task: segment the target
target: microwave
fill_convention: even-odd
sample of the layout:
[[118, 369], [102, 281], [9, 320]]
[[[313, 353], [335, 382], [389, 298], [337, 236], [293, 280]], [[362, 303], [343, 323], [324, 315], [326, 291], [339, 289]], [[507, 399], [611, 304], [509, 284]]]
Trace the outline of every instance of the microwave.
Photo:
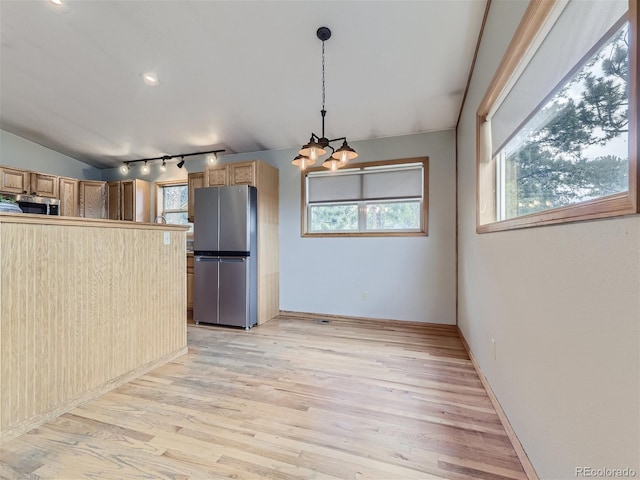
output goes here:
[[17, 204], [24, 213], [51, 215], [60, 215], [60, 203], [59, 199], [56, 199], [31, 195], [16, 195], [15, 199]]

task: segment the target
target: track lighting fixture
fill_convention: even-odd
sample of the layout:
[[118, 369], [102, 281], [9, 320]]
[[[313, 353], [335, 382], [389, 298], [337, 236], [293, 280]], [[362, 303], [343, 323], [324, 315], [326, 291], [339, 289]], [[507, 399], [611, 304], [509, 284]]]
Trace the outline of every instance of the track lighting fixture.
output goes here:
[[[324, 44], [331, 36], [331, 30], [326, 27], [319, 27], [316, 33], [317, 37], [322, 41], [322, 108], [321, 112], [322, 122], [322, 135], [319, 136], [312, 132], [309, 142], [302, 147], [292, 164], [303, 170], [307, 167], [315, 164], [316, 160], [327, 152], [327, 148], [331, 149], [331, 156], [322, 163], [324, 167], [333, 170], [341, 167], [350, 160], [356, 158], [358, 155], [356, 151], [348, 145], [346, 137], [340, 137], [333, 139], [329, 139], [325, 137], [325, 118], [326, 114], [325, 105], [325, 51]], [[336, 150], [330, 145], [333, 142], [343, 140], [342, 146]]]
[[[141, 174], [149, 174], [150, 168], [147, 162], [162, 161], [162, 164], [160, 168], [161, 171], [166, 171], [166, 162], [174, 158], [180, 158], [180, 160], [177, 164], [178, 168], [183, 168], [185, 161], [185, 157], [213, 154], [213, 156], [208, 156], [208, 163], [215, 163], [217, 160], [217, 154], [226, 151], [223, 149], [218, 149], [218, 150], [172, 155], [166, 155], [159, 157], [148, 158], [146, 159], [130, 160], [124, 161], [122, 166], [120, 168], [121, 173], [126, 174], [130, 169], [130, 164], [140, 162], [145, 162], [141, 170]], [[211, 162], [211, 158], [214, 158], [213, 162]]]

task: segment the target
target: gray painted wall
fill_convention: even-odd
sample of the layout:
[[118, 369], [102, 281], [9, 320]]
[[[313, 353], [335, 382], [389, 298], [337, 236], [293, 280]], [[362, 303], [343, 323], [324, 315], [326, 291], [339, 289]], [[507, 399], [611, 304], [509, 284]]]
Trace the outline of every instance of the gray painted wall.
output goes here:
[[0, 129], [0, 165], [19, 168], [44, 173], [87, 180], [100, 180], [102, 175], [101, 170], [86, 164], [75, 159], [59, 153], [6, 131]]
[[[476, 122], [475, 113], [527, 5], [525, 1], [493, 0], [458, 132], [459, 172], [459, 326], [541, 479], [567, 479], [576, 477], [575, 467], [633, 468], [640, 473], [639, 413], [640, 395], [640, 216], [577, 223], [479, 235], [475, 233], [476, 185]], [[491, 357], [491, 338], [496, 339], [496, 360]]]
[[[275, 150], [220, 156], [220, 164], [260, 159], [279, 169], [280, 193], [280, 306], [282, 310], [438, 323], [455, 324], [455, 135], [453, 130], [362, 141], [352, 145], [359, 153], [358, 162], [425, 156], [430, 158], [429, 237], [347, 238], [301, 238], [300, 220], [301, 188], [300, 171], [290, 164], [298, 149]], [[117, 168], [103, 171], [103, 180], [113, 180], [133, 176], [154, 182], [187, 178], [185, 169], [177, 169], [174, 162], [167, 165], [167, 172], [161, 175], [157, 164], [152, 165], [148, 176], [141, 176], [138, 167], [132, 168], [128, 175], [121, 174]], [[191, 171], [203, 171], [205, 158], [193, 157], [184, 164]], [[362, 300], [362, 290], [368, 290], [368, 301]]]
[[[301, 183], [299, 170], [290, 165], [298, 150], [293, 149], [224, 156], [223, 161], [264, 160], [280, 169], [280, 306], [282, 310], [438, 323], [455, 324], [455, 135], [453, 130], [354, 142], [352, 146], [359, 152], [358, 161], [371, 161], [422, 156], [430, 156], [429, 237], [343, 238], [301, 238]], [[362, 290], [368, 290], [368, 300], [362, 300]]]

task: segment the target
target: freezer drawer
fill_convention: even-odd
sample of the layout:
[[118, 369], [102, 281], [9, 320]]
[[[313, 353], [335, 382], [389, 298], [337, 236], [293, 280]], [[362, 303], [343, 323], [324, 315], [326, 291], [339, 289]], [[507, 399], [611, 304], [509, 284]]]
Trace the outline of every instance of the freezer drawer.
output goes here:
[[254, 325], [257, 321], [255, 286], [251, 284], [251, 268], [253, 259], [249, 257], [231, 256], [196, 256], [194, 260], [194, 320], [196, 324], [206, 323], [242, 327], [247, 329]]

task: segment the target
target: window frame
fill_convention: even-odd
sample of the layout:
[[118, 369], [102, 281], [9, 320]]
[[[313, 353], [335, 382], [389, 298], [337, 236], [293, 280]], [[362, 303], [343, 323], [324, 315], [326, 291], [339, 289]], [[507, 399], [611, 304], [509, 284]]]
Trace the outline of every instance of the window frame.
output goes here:
[[640, 213], [640, 198], [637, 193], [640, 182], [640, 170], [638, 166], [638, 146], [640, 142], [639, 121], [640, 100], [639, 85], [640, 79], [638, 27], [640, 23], [638, 1], [629, 0], [630, 47], [629, 74], [629, 191], [606, 196], [583, 202], [508, 219], [497, 221], [498, 200], [497, 195], [499, 173], [496, 164], [490, 153], [486, 162], [487, 154], [483, 139], [488, 134], [483, 127], [491, 108], [507, 89], [512, 77], [526, 58], [528, 49], [542, 29], [557, 0], [530, 0], [529, 5], [513, 37], [477, 110], [476, 117], [476, 233], [484, 233], [628, 215]]
[[[188, 200], [187, 203], [187, 208], [184, 210], [164, 210], [164, 187], [181, 186], [187, 187], [187, 196], [188, 194], [188, 179], [179, 179], [181, 180], [160, 181], [155, 183], [156, 199], [156, 217], [163, 216], [166, 212], [171, 213], [186, 212], [188, 217]], [[192, 235], [193, 225], [192, 221], [185, 224], [178, 224], [181, 225], [189, 226], [190, 230], [187, 234], [188, 236]]]
[[[423, 182], [421, 222], [421, 229], [418, 231], [402, 231], [398, 230], [380, 231], [362, 231], [308, 232], [308, 220], [309, 206], [307, 203], [307, 177], [309, 173], [319, 171], [326, 172], [327, 168], [321, 167], [309, 168], [301, 172], [301, 237], [319, 238], [320, 237], [398, 237], [421, 236], [428, 236], [429, 184], [429, 156], [379, 161], [351, 163], [346, 167], [340, 170], [354, 169], [355, 168], [361, 169], [369, 167], [390, 166], [400, 166], [404, 164], [413, 164], [422, 163], [423, 167]], [[376, 202], [393, 202], [394, 198]], [[353, 201], [343, 203], [353, 204]]]

